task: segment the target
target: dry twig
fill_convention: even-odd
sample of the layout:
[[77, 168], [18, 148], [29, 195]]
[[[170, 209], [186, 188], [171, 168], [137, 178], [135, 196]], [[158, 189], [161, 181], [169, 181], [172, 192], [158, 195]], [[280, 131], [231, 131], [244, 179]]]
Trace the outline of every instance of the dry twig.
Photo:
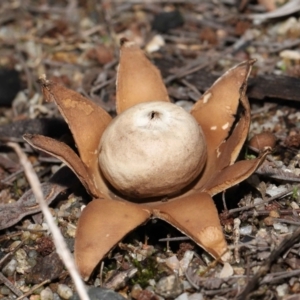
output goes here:
[[39, 284], [34, 286], [27, 292], [17, 298], [16, 300], [20, 300], [24, 299], [28, 296], [32, 294], [34, 291], [43, 286], [46, 284], [52, 282], [48, 279]]
[[[2, 273], [1, 271], [0, 273], [0, 282], [2, 281], [5, 286], [7, 287], [14, 293], [18, 296], [22, 296], [24, 294], [12, 284]], [[28, 300], [28, 298], [26, 297], [23, 299]]]
[[23, 166], [25, 173], [30, 184], [33, 192], [44, 216], [48, 224], [49, 228], [52, 233], [55, 246], [56, 246], [57, 252], [60, 255], [74, 282], [75, 286], [80, 298], [83, 300], [89, 300], [89, 297], [87, 293], [84, 285], [77, 270], [71, 254], [69, 250], [63, 237], [54, 221], [50, 211], [44, 199], [39, 180], [32, 166], [24, 153], [21, 149], [19, 145], [14, 143], [8, 143], [8, 147], [9, 146], [14, 149], [18, 156], [19, 156], [20, 162]]
[[240, 211], [248, 210], [252, 208], [255, 208], [256, 206], [260, 206], [268, 203], [277, 199], [279, 199], [290, 194], [294, 191], [295, 187], [294, 185], [293, 187], [268, 199], [259, 203], [247, 206], [237, 208], [229, 210], [228, 212], [228, 216], [233, 214], [237, 212], [242, 212]]

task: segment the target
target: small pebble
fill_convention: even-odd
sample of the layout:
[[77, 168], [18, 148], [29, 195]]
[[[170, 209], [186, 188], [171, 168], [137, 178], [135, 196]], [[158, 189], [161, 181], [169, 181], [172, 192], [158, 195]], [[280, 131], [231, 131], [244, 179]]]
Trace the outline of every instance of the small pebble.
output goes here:
[[245, 268], [243, 267], [233, 267], [234, 273], [236, 275], [244, 275], [245, 273]]
[[61, 210], [57, 211], [57, 216], [59, 219], [62, 218], [66, 218], [70, 216], [70, 213], [66, 211], [62, 211]]
[[132, 287], [131, 292], [131, 297], [134, 299], [138, 299], [139, 296], [142, 290], [141, 286], [138, 284], [136, 284]]
[[39, 286], [37, 285], [32, 287], [35, 288], [33, 292], [33, 294], [40, 295], [41, 291], [42, 293], [43, 287], [44, 286], [41, 286], [37, 288], [34, 287]]
[[30, 258], [28, 258], [27, 263], [28, 261], [28, 264], [30, 267], [34, 267], [35, 266], [37, 262], [36, 259]]
[[234, 272], [232, 267], [229, 263], [225, 262], [223, 267], [219, 275], [220, 278], [226, 278], [232, 276]]
[[294, 209], [299, 209], [299, 205], [294, 201], [293, 200], [290, 204], [293, 210]]
[[131, 278], [138, 272], [137, 268], [132, 268], [127, 270], [118, 272], [114, 275], [106, 282], [104, 283], [103, 287], [108, 288], [113, 290], [117, 290], [125, 286], [127, 281]]
[[265, 260], [270, 256], [270, 252], [266, 251], [261, 251], [259, 252], [258, 252], [256, 256], [258, 260], [264, 261]]
[[153, 292], [154, 291], [148, 290], [147, 288], [141, 292], [139, 298], [137, 299], [142, 300], [149, 300], [147, 299], [154, 300], [165, 300], [165, 298], [163, 298]]
[[25, 178], [21, 178], [17, 180], [17, 187], [21, 188], [21, 187], [25, 186], [26, 182]]
[[188, 294], [186, 293], [184, 293], [180, 295], [174, 300], [189, 300]]
[[[154, 285], [147, 286], [145, 290], [152, 292], [154, 295], [155, 292], [153, 286], [156, 284], [152, 284]], [[155, 282], [154, 279], [153, 281]]]
[[[268, 234], [265, 228], [260, 228], [262, 229], [259, 229], [256, 235], [257, 239], [258, 237], [260, 241], [261, 240], [266, 241], [266, 240], [268, 236]], [[267, 243], [266, 244], [267, 246]]]
[[155, 250], [154, 246], [150, 245], [143, 247], [140, 251], [140, 252], [144, 258], [151, 256], [156, 250]]
[[61, 205], [60, 207], [60, 211], [65, 211], [69, 209], [71, 207], [72, 203], [68, 201], [68, 202]]
[[252, 233], [252, 225], [248, 225], [240, 227], [240, 234], [243, 235], [251, 235]]
[[39, 253], [35, 250], [30, 250], [27, 255], [28, 255], [29, 258], [37, 258], [38, 254]]
[[30, 270], [31, 268], [31, 267], [28, 262], [28, 259], [27, 254], [25, 250], [21, 248], [16, 251], [15, 256], [16, 259], [18, 264], [17, 265], [16, 271], [20, 274], [24, 274]]
[[21, 239], [22, 241], [26, 241], [30, 239], [30, 232], [28, 231], [23, 231], [22, 236], [21, 234]]
[[267, 218], [263, 218], [265, 219], [263, 220], [266, 226], [273, 226], [273, 225], [275, 221], [276, 220], [272, 217], [265, 217]]
[[2, 286], [0, 290], [0, 294], [6, 296], [10, 294], [10, 289], [5, 286]]
[[293, 283], [295, 284], [290, 285], [291, 287], [291, 292], [294, 294], [300, 293], [300, 283], [298, 282]]
[[188, 268], [188, 267], [190, 263], [193, 258], [194, 254], [194, 252], [190, 250], [188, 250], [184, 253], [184, 257], [180, 260], [180, 264], [181, 270], [184, 274]]
[[52, 290], [48, 287], [44, 289], [43, 289], [40, 294], [41, 300], [53, 300], [54, 298]]
[[19, 280], [15, 281], [15, 286], [23, 291], [25, 289], [23, 288], [27, 286], [25, 280], [24, 276], [23, 278], [22, 276]]
[[9, 247], [10, 251], [12, 251], [22, 242], [18, 240], [19, 241], [14, 241]]
[[13, 276], [14, 272], [15, 273], [17, 265], [18, 264], [16, 259], [12, 259], [2, 270], [2, 272], [5, 276], [9, 277]]
[[[90, 300], [125, 300], [125, 298], [112, 290], [104, 288], [98, 288], [94, 287], [88, 290], [88, 294], [90, 298]], [[76, 293], [72, 298], [72, 300], [80, 300], [79, 296]]]
[[166, 44], [165, 43], [164, 38], [160, 35], [155, 35], [148, 43], [145, 48], [145, 49], [147, 53], [151, 53], [157, 51], [162, 47]]
[[256, 205], [256, 209], [259, 210], [264, 210], [265, 206], [264, 208], [264, 204], [260, 205], [259, 204], [263, 202], [263, 199], [261, 198], [255, 198], [253, 201], [254, 205]]
[[183, 280], [182, 282], [183, 286], [183, 290], [188, 290], [193, 288], [191, 284], [189, 284], [191, 283], [186, 280]]
[[37, 259], [37, 264], [32, 268], [30, 273], [27, 274], [26, 279], [27, 283], [30, 283], [37, 284], [47, 279], [51, 280], [56, 278], [62, 273], [63, 269], [63, 265], [57, 253], [53, 252], [45, 257]]
[[[53, 300], [61, 300], [60, 296], [56, 293], [53, 293]], [[78, 299], [79, 299], [79, 298], [78, 297]]]
[[280, 186], [272, 185], [273, 184], [269, 185], [268, 186], [266, 190], [266, 192], [269, 196], [273, 197], [286, 191], [287, 191], [287, 187], [285, 186]]
[[278, 223], [274, 223], [273, 225], [274, 229], [280, 232], [281, 233], [287, 233], [289, 232], [288, 227], [286, 224]]
[[178, 259], [176, 255], [174, 255], [170, 257], [165, 260], [166, 265], [173, 271], [177, 271], [176, 272], [179, 270], [180, 264]]
[[70, 224], [68, 224], [67, 228], [67, 232], [66, 232], [69, 237], [75, 238], [76, 231], [76, 227], [74, 225]]
[[284, 283], [285, 284], [279, 285], [277, 286], [276, 289], [278, 296], [278, 297], [282, 297], [286, 295], [288, 292], [289, 288], [288, 284]]
[[278, 34], [279, 35], [286, 35], [291, 33], [292, 32], [299, 32], [300, 34], [300, 25], [298, 20], [294, 17], [290, 17], [278, 24], [279, 26], [274, 27], [274, 28]]
[[57, 293], [61, 298], [65, 299], [69, 299], [73, 296], [73, 292], [71, 288], [64, 284], [59, 284], [57, 289]]
[[289, 280], [289, 284], [288, 282], [289, 286], [292, 286], [296, 283], [300, 283], [298, 281], [299, 279], [295, 277], [293, 277]]
[[149, 279], [148, 282], [152, 289], [153, 291], [153, 287], [156, 285], [156, 281], [153, 279]]
[[34, 241], [42, 236], [43, 236], [44, 233], [41, 231], [39, 230], [43, 230], [42, 226], [38, 224], [31, 224], [26, 228], [32, 230], [38, 230], [35, 232], [30, 231], [30, 239]]
[[202, 294], [200, 293], [193, 293], [195, 294], [191, 294], [188, 298], [188, 300], [203, 300], [204, 299]]
[[282, 58], [290, 60], [294, 60], [299, 61], [300, 59], [300, 52], [295, 50], [284, 50], [280, 52], [279, 55]]
[[174, 298], [181, 294], [183, 291], [183, 287], [181, 282], [177, 275], [171, 275], [170, 276], [164, 277], [160, 279], [156, 286], [156, 293], [166, 298]]
[[24, 293], [26, 293], [30, 291], [31, 287], [32, 286], [26, 285], [22, 285], [21, 287], [20, 285], [20, 289], [19, 287], [20, 291], [22, 291]]
[[279, 211], [273, 210], [271, 210], [269, 214], [269, 216], [275, 218], [279, 218], [280, 216], [281, 215], [277, 212]]

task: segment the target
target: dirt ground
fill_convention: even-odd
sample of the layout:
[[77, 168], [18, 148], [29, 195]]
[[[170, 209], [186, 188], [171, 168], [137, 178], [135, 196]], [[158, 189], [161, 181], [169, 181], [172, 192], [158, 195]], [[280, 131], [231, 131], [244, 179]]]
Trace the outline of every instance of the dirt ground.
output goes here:
[[[124, 37], [139, 44], [162, 73], [171, 101], [189, 110], [215, 80], [233, 66], [248, 59], [256, 59], [250, 78], [247, 92], [251, 107], [251, 123], [248, 140], [262, 132], [272, 133], [276, 140], [273, 151], [255, 173], [242, 183], [215, 197], [223, 229], [233, 257], [230, 263], [223, 265], [171, 226], [161, 221], [151, 221], [138, 228], [123, 240], [98, 267], [87, 283], [88, 287], [102, 287], [117, 291], [106, 298], [100, 288], [94, 299], [135, 299], [141, 300], [168, 299], [300, 299], [300, 190], [300, 113], [299, 109], [300, 93], [300, 2], [296, 0], [262, 0], [168, 1], [26, 0], [0, 1], [0, 240], [0, 299], [70, 299], [75, 293], [74, 284], [56, 252], [51, 236], [25, 176], [24, 171], [15, 152], [6, 143], [15, 141], [22, 147], [34, 167], [53, 216], [67, 242], [69, 249], [73, 252], [76, 227], [82, 208], [91, 199], [75, 176], [55, 158], [31, 148], [21, 137], [26, 133], [42, 134], [74, 145], [71, 135], [55, 104], [44, 101], [38, 79], [44, 73], [50, 80], [63, 84], [89, 98], [115, 117], [115, 85], [120, 39]], [[246, 142], [239, 158], [258, 155]], [[184, 272], [177, 266], [186, 263]]]

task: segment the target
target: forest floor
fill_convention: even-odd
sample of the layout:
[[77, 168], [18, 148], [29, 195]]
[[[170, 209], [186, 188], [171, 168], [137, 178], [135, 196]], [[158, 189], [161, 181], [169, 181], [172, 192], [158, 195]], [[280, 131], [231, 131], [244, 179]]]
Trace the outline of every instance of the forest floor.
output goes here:
[[[119, 51], [119, 40], [124, 37], [139, 44], [161, 71], [172, 101], [189, 109], [214, 81], [231, 67], [250, 58], [256, 59], [248, 90], [252, 116], [249, 138], [264, 131], [270, 131], [277, 139], [276, 145], [264, 164], [244, 182], [215, 198], [225, 234], [233, 256], [231, 263], [223, 265], [217, 262], [191, 240], [187, 239], [178, 231], [162, 221], [150, 221], [136, 230], [119, 244], [89, 280], [87, 286], [106, 287], [116, 291], [109, 299], [190, 299], [300, 299], [300, 188], [300, 112], [298, 108], [300, 99], [300, 2], [296, 0], [262, 0], [168, 1], [26, 0], [0, 1], [0, 226], [0, 299], [69, 299], [75, 292], [74, 285], [57, 254], [47, 226], [39, 209], [26, 207], [34, 198], [16, 154], [5, 143], [18, 142], [34, 166], [54, 217], [71, 251], [73, 251], [76, 226], [82, 208], [90, 199], [74, 176], [56, 159], [32, 149], [21, 137], [26, 133], [37, 133], [61, 139], [70, 134], [55, 105], [44, 101], [38, 81], [41, 74], [85, 95], [107, 110], [111, 115], [115, 116], [115, 82]], [[250, 152], [246, 144], [242, 151], [244, 156]], [[184, 270], [178, 268], [179, 263], [187, 265]], [[97, 299], [105, 299], [99, 294]]]

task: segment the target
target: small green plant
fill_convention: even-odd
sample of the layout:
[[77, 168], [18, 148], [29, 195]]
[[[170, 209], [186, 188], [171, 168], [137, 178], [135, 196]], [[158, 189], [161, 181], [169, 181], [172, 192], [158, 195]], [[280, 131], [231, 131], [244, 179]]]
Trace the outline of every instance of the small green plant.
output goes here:
[[246, 160], [251, 160], [257, 158], [255, 155], [251, 154], [249, 154], [249, 148], [246, 147], [245, 152], [245, 156], [244, 156]]
[[142, 262], [137, 260], [133, 260], [133, 264], [138, 270], [138, 271], [134, 278], [130, 279], [133, 284], [139, 284], [142, 288], [146, 288], [149, 284], [149, 280], [151, 279], [155, 279], [160, 274], [157, 263], [154, 257], [149, 257], [142, 261]]
[[299, 193], [299, 189], [297, 186], [293, 188], [292, 197], [294, 200], [298, 200], [299, 195], [298, 191]]

